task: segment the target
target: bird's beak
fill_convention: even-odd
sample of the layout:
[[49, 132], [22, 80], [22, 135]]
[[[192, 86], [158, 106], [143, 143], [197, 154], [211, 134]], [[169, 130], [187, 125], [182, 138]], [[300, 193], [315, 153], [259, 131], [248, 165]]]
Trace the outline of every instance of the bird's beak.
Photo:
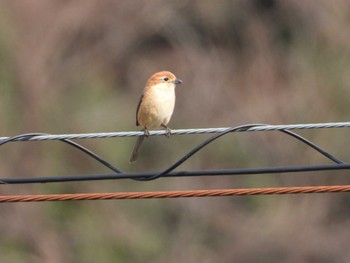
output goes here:
[[172, 82], [175, 84], [181, 84], [183, 81], [179, 79], [176, 79]]

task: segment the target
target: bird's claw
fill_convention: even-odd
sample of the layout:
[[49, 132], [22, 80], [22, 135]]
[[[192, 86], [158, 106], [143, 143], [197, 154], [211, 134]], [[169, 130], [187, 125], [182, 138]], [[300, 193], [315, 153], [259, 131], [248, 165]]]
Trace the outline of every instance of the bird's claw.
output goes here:
[[165, 134], [167, 138], [169, 138], [171, 134], [171, 129], [165, 125], [164, 124], [160, 125], [164, 128], [165, 128]]
[[165, 134], [167, 138], [169, 138], [171, 134], [171, 129], [167, 127], [166, 126]]
[[144, 131], [144, 136], [148, 138], [150, 136], [150, 132], [146, 129]]

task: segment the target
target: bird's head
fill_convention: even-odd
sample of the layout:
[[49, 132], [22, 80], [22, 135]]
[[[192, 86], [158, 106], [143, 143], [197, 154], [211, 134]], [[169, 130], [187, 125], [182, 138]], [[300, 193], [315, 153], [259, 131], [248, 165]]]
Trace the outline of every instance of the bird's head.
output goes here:
[[168, 84], [172, 86], [183, 83], [182, 82], [182, 80], [178, 79], [174, 74], [168, 71], [160, 71], [162, 72], [158, 72], [151, 76], [149, 80], [147, 82], [147, 86], [151, 86], [164, 83], [164, 84]]

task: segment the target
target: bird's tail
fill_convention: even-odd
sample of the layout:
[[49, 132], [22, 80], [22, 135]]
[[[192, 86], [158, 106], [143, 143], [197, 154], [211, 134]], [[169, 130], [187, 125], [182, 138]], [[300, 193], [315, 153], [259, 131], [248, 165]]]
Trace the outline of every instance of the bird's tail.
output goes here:
[[138, 156], [139, 151], [140, 147], [142, 144], [144, 140], [145, 136], [143, 135], [138, 137], [132, 153], [132, 154], [130, 158], [129, 163], [135, 162]]

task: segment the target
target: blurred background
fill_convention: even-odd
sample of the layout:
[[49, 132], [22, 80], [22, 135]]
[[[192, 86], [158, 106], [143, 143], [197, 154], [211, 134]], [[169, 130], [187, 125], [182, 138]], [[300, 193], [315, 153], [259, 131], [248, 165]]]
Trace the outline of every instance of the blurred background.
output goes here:
[[[60, 133], [103, 132], [136, 130], [135, 123], [136, 106], [146, 80], [156, 71], [169, 70], [185, 82], [177, 88], [177, 104], [170, 125], [171, 129], [225, 127], [253, 123], [285, 124], [348, 121], [350, 85], [350, 2], [346, 0], [294, 0], [276, 1], [272, 0], [168, 1], [67, 0], [63, 1], [27, 0], [1, 0], [0, 5], [0, 136], [11, 136], [29, 132]], [[0, 221], [0, 262], [298, 262], [350, 262], [350, 223], [349, 194], [300, 195], [148, 200], [27, 203], [1, 204]], [[129, 181], [92, 182], [37, 185], [5, 185], [0, 187], [1, 195], [26, 194], [175, 190], [340, 184], [349, 182], [346, 171], [206, 178], [173, 178], [144, 183]], [[294, 165], [329, 164], [328, 160], [281, 132], [231, 134], [213, 143], [182, 165], [179, 169], [214, 169]], [[0, 154], [1, 177], [30, 177], [109, 173], [106, 169], [81, 153], [60, 142], [39, 142], [13, 143], [2, 146]], [[127, 163], [136, 138], [122, 138], [78, 141], [126, 171], [152, 171], [164, 169], [196, 145], [206, 139], [208, 135], [153, 137], [144, 143], [138, 163]], [[349, 160], [349, 137], [346, 129], [300, 131], [298, 132], [345, 161]]]

